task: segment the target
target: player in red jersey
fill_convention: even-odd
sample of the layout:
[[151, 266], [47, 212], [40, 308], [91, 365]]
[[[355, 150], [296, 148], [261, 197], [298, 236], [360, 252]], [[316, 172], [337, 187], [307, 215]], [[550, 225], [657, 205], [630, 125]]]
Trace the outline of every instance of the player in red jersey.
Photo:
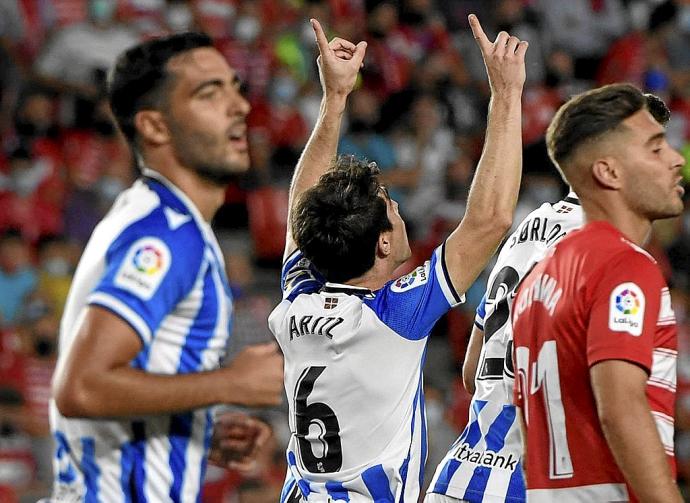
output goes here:
[[516, 373], [515, 401], [522, 415], [528, 500], [532, 502], [682, 502], [674, 477], [673, 430], [676, 376], [676, 330], [669, 292], [656, 262], [640, 246], [647, 240], [653, 220], [679, 215], [683, 210], [680, 170], [685, 161], [665, 140], [664, 126], [670, 113], [661, 100], [624, 83], [592, 90], [571, 99], [556, 114], [547, 132], [548, 153], [580, 198], [586, 217], [586, 226], [563, 239], [547, 257], [533, 269], [521, 285], [513, 308], [514, 358]]

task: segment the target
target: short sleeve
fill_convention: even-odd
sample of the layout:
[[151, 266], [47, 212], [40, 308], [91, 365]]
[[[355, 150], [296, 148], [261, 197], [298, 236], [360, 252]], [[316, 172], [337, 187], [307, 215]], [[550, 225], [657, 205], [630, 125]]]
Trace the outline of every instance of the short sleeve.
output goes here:
[[132, 326], [147, 347], [153, 335], [166, 315], [192, 290], [204, 261], [205, 241], [193, 221], [173, 230], [169, 228], [164, 216], [158, 211], [127, 227], [111, 245], [106, 252], [104, 274], [88, 298], [87, 303], [105, 308], [115, 313]]
[[587, 355], [589, 367], [600, 361], [611, 359], [624, 360], [640, 365], [648, 371], [651, 367], [656, 327], [661, 301], [662, 290], [665, 284], [657, 265], [645, 254], [631, 249], [618, 255], [605, 266], [602, 277], [597, 282], [590, 301], [591, 309], [587, 331]]
[[484, 331], [484, 327], [486, 315], [486, 292], [482, 298], [476, 310], [475, 318], [474, 323], [480, 330]]
[[298, 295], [312, 293], [320, 290], [325, 283], [325, 280], [308, 259], [304, 257], [300, 250], [295, 250], [284, 262], [281, 272], [281, 287], [283, 294], [283, 299], [292, 302]]
[[430, 260], [413, 271], [387, 284], [371, 299], [364, 298], [365, 304], [372, 308], [379, 318], [394, 331], [406, 339], [417, 340], [427, 337], [436, 321], [452, 307], [464, 302], [464, 296], [457, 293], [452, 285], [445, 263], [445, 243], [436, 249]]

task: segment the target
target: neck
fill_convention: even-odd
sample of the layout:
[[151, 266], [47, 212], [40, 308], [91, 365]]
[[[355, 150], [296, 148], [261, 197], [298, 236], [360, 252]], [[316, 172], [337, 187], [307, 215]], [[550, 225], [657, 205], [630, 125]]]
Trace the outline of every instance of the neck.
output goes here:
[[390, 263], [384, 260], [377, 258], [375, 261], [374, 266], [361, 276], [345, 282], [345, 284], [356, 287], [366, 288], [372, 291], [380, 290], [392, 277], [397, 265], [392, 268]]
[[595, 221], [605, 221], [611, 224], [623, 234], [632, 242], [639, 246], [643, 246], [648, 241], [652, 227], [652, 222], [648, 219], [643, 217], [631, 210], [629, 206], [625, 204], [619, 196], [613, 195], [612, 197], [600, 198], [601, 199], [593, 198], [581, 197], [581, 202], [586, 218], [587, 223]]
[[196, 207], [207, 222], [210, 222], [217, 211], [223, 203], [225, 199], [226, 186], [217, 184], [200, 177], [197, 173], [190, 169], [184, 167], [175, 162], [162, 162], [155, 159], [147, 159], [146, 166], [158, 172], [172, 183], [188, 197]]

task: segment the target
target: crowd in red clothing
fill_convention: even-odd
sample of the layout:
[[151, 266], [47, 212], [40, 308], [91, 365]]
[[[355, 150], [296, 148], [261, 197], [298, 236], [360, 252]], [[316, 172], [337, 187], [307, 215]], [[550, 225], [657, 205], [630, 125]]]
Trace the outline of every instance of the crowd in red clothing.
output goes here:
[[[482, 63], [465, 19], [475, 11], [491, 36], [503, 28], [530, 42], [523, 106], [524, 180], [516, 221], [544, 200], [556, 201], [566, 190], [546, 156], [543, 134], [556, 109], [572, 93], [614, 81], [628, 81], [663, 97], [674, 111], [668, 130], [669, 141], [690, 156], [690, 2], [677, 0], [254, 0], [5, 0], [0, 3], [0, 224], [0, 469], [0, 487], [42, 495], [50, 478], [50, 445], [46, 411], [59, 319], [73, 271], [84, 243], [117, 194], [137, 177], [130, 152], [109, 119], [105, 90], [108, 67], [121, 50], [148, 37], [189, 29], [207, 31], [241, 78], [253, 110], [249, 117], [252, 170], [228, 189], [227, 202], [215, 219], [215, 228], [247, 234], [254, 246], [251, 261], [268, 268], [272, 277], [282, 249], [288, 179], [319, 111], [320, 91], [315, 61], [316, 49], [308, 19], [319, 18], [332, 35], [369, 42], [359, 87], [351, 97], [340, 150], [375, 160], [408, 222], [417, 257], [423, 257], [461, 217], [473, 167], [481, 150], [489, 94]], [[659, 223], [649, 248], [659, 261], [672, 288], [680, 334], [677, 455], [682, 476], [690, 481], [690, 210], [682, 218]], [[429, 407], [443, 411], [429, 430], [441, 440], [464, 425], [468, 396], [461, 387], [459, 371], [475, 306], [482, 294], [486, 279], [478, 281], [467, 295], [468, 302], [441, 323], [433, 336], [428, 359]], [[229, 493], [243, 501], [270, 501], [282, 477], [280, 432], [273, 451], [266, 452], [265, 471], [246, 481], [220, 471], [209, 473], [208, 501], [222, 501]], [[251, 286], [262, 295], [276, 295], [278, 289], [271, 283]], [[440, 453], [430, 449], [431, 469], [448, 446], [438, 439]], [[257, 306], [257, 302], [239, 302], [238, 316], [243, 317], [242, 306]], [[251, 342], [252, 335], [238, 334], [239, 339]]]

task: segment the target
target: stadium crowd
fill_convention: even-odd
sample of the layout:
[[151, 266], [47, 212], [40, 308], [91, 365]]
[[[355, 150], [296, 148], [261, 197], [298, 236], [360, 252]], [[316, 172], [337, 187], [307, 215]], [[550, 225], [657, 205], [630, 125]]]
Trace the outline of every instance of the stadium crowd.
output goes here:
[[[245, 345], [272, 339], [265, 320], [280, 297], [278, 269], [283, 246], [289, 178], [318, 114], [320, 98], [315, 61], [317, 50], [309, 18], [322, 19], [332, 35], [369, 42], [360, 83], [351, 97], [339, 150], [376, 161], [408, 224], [414, 253], [407, 270], [418, 264], [462, 217], [469, 184], [482, 147], [489, 91], [480, 54], [467, 27], [467, 13], [477, 13], [491, 37], [505, 29], [530, 43], [523, 107], [524, 178], [515, 223], [544, 201], [557, 201], [567, 191], [546, 154], [544, 132], [555, 111], [571, 94], [611, 82], [630, 82], [665, 99], [673, 112], [667, 131], [669, 142], [690, 159], [690, 2], [686, 0], [134, 0], [3, 0], [0, 4], [0, 384], [0, 501], [31, 500], [48, 495], [51, 478], [52, 445], [47, 417], [59, 322], [73, 271], [90, 233], [115, 199], [137, 177], [130, 151], [110, 120], [104, 89], [108, 70], [118, 53], [139, 41], [165, 33], [198, 29], [212, 36], [218, 49], [239, 73], [252, 108], [248, 121], [252, 164], [250, 172], [233, 183], [214, 222], [223, 246], [235, 300], [236, 317], [228, 359]], [[443, 318], [429, 342], [426, 375], [430, 451], [426, 481], [467, 420], [468, 394], [463, 390], [460, 369], [476, 307], [487, 284], [484, 275], [467, 294], [467, 302]], [[671, 288], [679, 335], [676, 453], [681, 482], [690, 483], [690, 208], [682, 217], [657, 223], [648, 249], [660, 265]], [[285, 471], [284, 448], [289, 433], [283, 409], [266, 414], [276, 433], [252, 476], [244, 476], [209, 466], [203, 501], [277, 502]], [[690, 181], [690, 164], [683, 174]]]

